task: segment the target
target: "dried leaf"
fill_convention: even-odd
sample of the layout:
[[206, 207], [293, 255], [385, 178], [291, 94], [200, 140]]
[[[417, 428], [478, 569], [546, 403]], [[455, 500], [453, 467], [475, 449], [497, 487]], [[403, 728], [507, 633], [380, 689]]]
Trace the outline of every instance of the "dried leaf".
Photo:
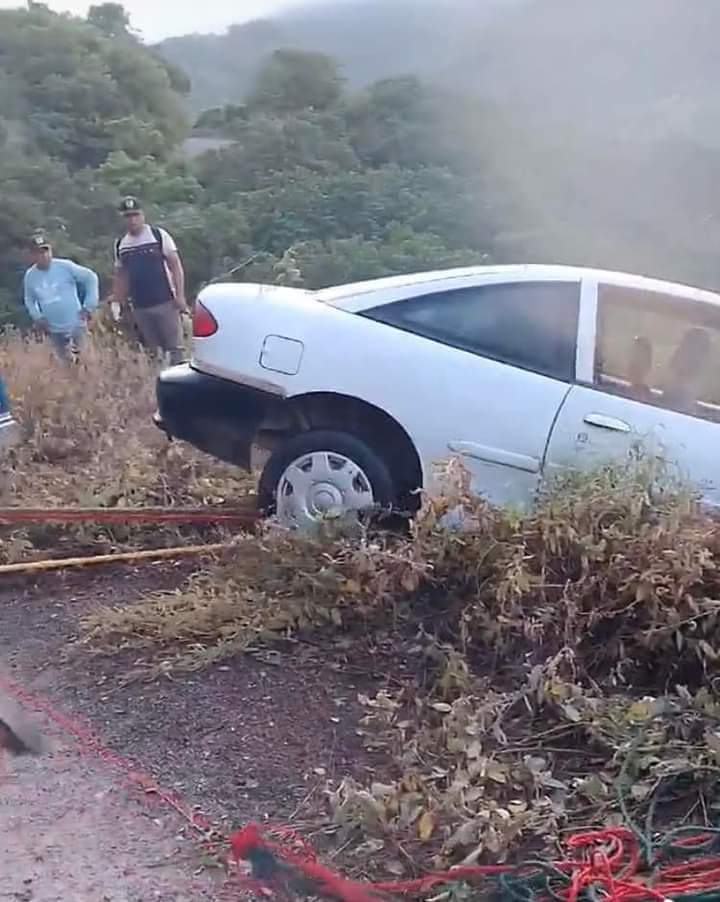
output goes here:
[[419, 839], [423, 842], [428, 842], [432, 837], [435, 827], [435, 820], [433, 814], [429, 811], [425, 810], [418, 821], [417, 830]]
[[578, 723], [582, 720], [582, 716], [580, 712], [577, 708], [570, 704], [564, 704], [561, 708], [566, 718], [570, 721], [574, 723]]
[[405, 869], [403, 863], [396, 859], [392, 859], [385, 862], [384, 867], [388, 872], [394, 876], [399, 877], [405, 875]]
[[508, 782], [508, 776], [507, 769], [503, 766], [496, 762], [489, 762], [486, 768], [486, 776], [491, 780], [497, 783], [504, 784]]

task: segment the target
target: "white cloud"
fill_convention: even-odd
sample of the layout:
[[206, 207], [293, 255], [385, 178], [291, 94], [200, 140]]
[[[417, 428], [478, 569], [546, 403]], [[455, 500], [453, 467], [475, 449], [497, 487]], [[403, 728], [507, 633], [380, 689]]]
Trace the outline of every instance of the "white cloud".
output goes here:
[[[303, 0], [223, 0], [145, 0], [124, 0], [123, 4], [128, 12], [134, 27], [140, 30], [147, 41], [154, 41], [172, 35], [184, 34], [190, 32], [222, 32], [228, 25], [275, 13], [289, 6], [297, 5]], [[92, 0], [49, 0], [47, 4], [52, 10], [69, 12], [84, 17]], [[0, 0], [0, 8], [12, 8], [24, 5], [16, 0]]]

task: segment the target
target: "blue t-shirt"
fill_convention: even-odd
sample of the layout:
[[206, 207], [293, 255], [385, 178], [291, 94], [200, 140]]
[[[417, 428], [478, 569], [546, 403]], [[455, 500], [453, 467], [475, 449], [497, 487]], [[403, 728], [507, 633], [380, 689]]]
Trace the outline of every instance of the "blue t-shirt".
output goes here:
[[51, 261], [48, 269], [41, 269], [34, 265], [26, 271], [24, 279], [24, 301], [27, 311], [34, 322], [45, 318], [50, 333], [70, 335], [82, 325], [81, 310], [93, 311], [97, 308], [99, 295], [99, 284], [97, 275], [90, 269], [80, 266], [70, 260], [57, 258]]

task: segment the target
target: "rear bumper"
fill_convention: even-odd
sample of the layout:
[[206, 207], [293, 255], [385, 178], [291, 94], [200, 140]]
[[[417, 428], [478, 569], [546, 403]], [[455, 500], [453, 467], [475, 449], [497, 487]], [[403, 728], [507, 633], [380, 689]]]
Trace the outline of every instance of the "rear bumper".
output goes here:
[[257, 430], [273, 404], [281, 403], [273, 396], [263, 391], [199, 372], [184, 364], [164, 370], [158, 378], [156, 388], [157, 410], [153, 418], [156, 425], [169, 437], [186, 441], [199, 449], [220, 459], [250, 469], [251, 451]]

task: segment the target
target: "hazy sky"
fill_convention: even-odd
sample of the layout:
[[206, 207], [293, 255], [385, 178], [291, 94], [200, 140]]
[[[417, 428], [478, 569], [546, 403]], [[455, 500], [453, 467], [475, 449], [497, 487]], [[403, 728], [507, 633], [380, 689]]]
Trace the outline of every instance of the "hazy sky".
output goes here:
[[[124, 0], [123, 4], [129, 13], [134, 27], [141, 31], [146, 40], [153, 41], [170, 35], [181, 34], [195, 31], [202, 32], [223, 31], [227, 25], [256, 18], [303, 2], [303, 0]], [[57, 11], [65, 11], [84, 16], [92, 2], [103, 2], [99, 0], [46, 0], [48, 6]], [[25, 5], [17, 0], [0, 0], [0, 8], [11, 8]]]

